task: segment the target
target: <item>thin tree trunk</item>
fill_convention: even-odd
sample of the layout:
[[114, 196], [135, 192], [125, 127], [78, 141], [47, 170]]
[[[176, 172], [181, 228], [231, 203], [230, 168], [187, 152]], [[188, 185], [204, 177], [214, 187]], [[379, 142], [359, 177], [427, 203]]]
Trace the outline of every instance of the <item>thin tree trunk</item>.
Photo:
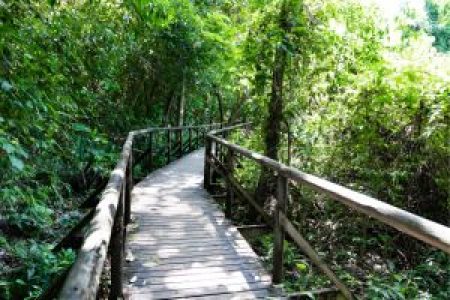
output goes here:
[[166, 127], [169, 125], [170, 121], [170, 114], [173, 101], [174, 103], [175, 94], [174, 90], [172, 90], [166, 102], [165, 113], [163, 117], [163, 123], [162, 127]]
[[210, 105], [210, 95], [208, 92], [205, 97], [205, 102], [204, 119], [204, 124], [213, 123], [211, 122], [210, 113], [211, 110]]
[[180, 126], [180, 127], [184, 125], [185, 106], [185, 75], [183, 75], [182, 86], [182, 88], [179, 103], [179, 111], [178, 126]]
[[223, 101], [221, 93], [217, 90], [216, 91], [216, 95], [218, 103], [219, 115], [219, 120], [220, 124], [223, 124], [224, 120], [223, 103]]

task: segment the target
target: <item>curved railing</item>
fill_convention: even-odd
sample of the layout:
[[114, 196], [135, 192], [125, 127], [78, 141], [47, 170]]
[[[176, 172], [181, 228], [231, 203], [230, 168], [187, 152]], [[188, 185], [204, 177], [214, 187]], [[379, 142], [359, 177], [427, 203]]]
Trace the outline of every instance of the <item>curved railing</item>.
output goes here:
[[133, 144], [136, 138], [143, 136], [148, 137], [148, 149], [139, 153], [136, 160], [142, 160], [145, 155], [152, 162], [155, 144], [159, 140], [153, 137], [157, 134], [162, 135], [162, 139], [166, 139], [165, 144], [165, 154], [167, 163], [171, 161], [173, 156], [180, 156], [202, 145], [207, 131], [221, 127], [217, 123], [208, 125], [160, 128], [152, 128], [130, 132], [127, 137], [119, 160], [115, 168], [112, 172], [108, 183], [102, 194], [91, 219], [85, 227], [86, 232], [81, 247], [78, 252], [76, 260], [66, 277], [58, 294], [58, 299], [96, 299], [101, 276], [108, 253], [111, 261], [111, 280], [110, 299], [116, 299], [122, 296], [122, 279], [124, 244], [126, 236], [126, 226], [130, 221], [131, 192], [133, 185]]
[[[313, 175], [308, 174], [283, 164], [253, 151], [244, 148], [226, 140], [226, 136], [232, 130], [248, 126], [250, 124], [242, 124], [210, 132], [206, 137], [205, 146], [205, 165], [204, 182], [205, 188], [211, 193], [216, 183], [218, 174], [225, 179], [227, 192], [226, 215], [231, 216], [232, 205], [235, 193], [248, 201], [263, 218], [274, 230], [273, 269], [273, 283], [281, 283], [283, 275], [283, 250], [284, 232], [286, 232], [297, 245], [330, 279], [347, 299], [354, 299], [352, 293], [324, 262], [286, 216], [287, 206], [287, 196], [289, 192], [289, 183], [307, 186], [318, 192], [322, 193], [343, 204], [362, 213], [443, 251], [450, 254], [450, 228], [398, 208], [376, 199]], [[277, 175], [276, 208], [273, 216], [269, 216], [248, 191], [241, 186], [233, 175], [234, 166], [237, 154], [249, 159]]]

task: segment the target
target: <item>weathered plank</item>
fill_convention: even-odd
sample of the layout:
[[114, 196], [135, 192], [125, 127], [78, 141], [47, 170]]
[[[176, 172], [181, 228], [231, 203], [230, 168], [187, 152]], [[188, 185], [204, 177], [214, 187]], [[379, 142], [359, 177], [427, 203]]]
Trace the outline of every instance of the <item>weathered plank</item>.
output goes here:
[[207, 256], [195, 257], [183, 257], [167, 259], [156, 259], [151, 256], [142, 256], [134, 261], [127, 263], [127, 269], [132, 268], [136, 266], [151, 267], [154, 269], [163, 268], [168, 265], [180, 265], [180, 269], [182, 265], [198, 266], [209, 265], [226, 265], [232, 262], [245, 264], [246, 263], [251, 263], [258, 264], [258, 260], [254, 258], [250, 257], [245, 257], [233, 255], [205, 255]]
[[254, 299], [267, 297], [271, 279], [259, 261], [258, 257], [238, 231], [225, 217], [219, 206], [202, 188], [203, 174], [203, 151], [197, 151], [151, 174], [134, 187], [132, 209], [134, 220], [129, 227], [127, 250], [129, 259], [125, 266], [126, 280], [126, 296], [130, 299], [157, 299], [199, 297], [199, 299]]
[[156, 287], [145, 286], [141, 288], [132, 287], [128, 287], [128, 294], [146, 294], [148, 299], [168, 299], [183, 298], [203, 296], [209, 296], [227, 293], [243, 292], [257, 290], [268, 290], [270, 283], [266, 282], [247, 282], [243, 283], [241, 282], [223, 281], [219, 284], [211, 282], [203, 281], [203, 285], [201, 285], [194, 283], [190, 285], [163, 285]]
[[176, 271], [178, 275], [184, 275], [203, 274], [205, 269], [208, 268], [208, 272], [212, 273], [237, 271], [239, 270], [256, 272], [257, 271], [263, 272], [259, 265], [255, 263], [243, 263], [241, 260], [231, 265], [231, 261], [225, 264], [221, 261], [216, 264], [217, 265], [213, 265], [209, 262], [204, 264], [184, 264], [184, 268], [179, 268], [180, 264], [170, 265], [163, 268], [156, 268], [151, 266], [147, 269], [141, 265], [135, 266], [135, 274], [150, 274], [155, 277], [166, 277], [168, 272], [172, 271]]
[[128, 289], [129, 293], [138, 294], [148, 294], [150, 299], [169, 299], [186, 298], [204, 296], [208, 295], [209, 296], [227, 293], [246, 292], [254, 290], [268, 289], [270, 282], [247, 282], [243, 283], [242, 279], [230, 280], [219, 279], [218, 281], [210, 280], [208, 285], [208, 281], [202, 280], [203, 281], [193, 282], [189, 281], [184, 283], [169, 283], [161, 285], [147, 285], [144, 287], [137, 290], [133, 287]]

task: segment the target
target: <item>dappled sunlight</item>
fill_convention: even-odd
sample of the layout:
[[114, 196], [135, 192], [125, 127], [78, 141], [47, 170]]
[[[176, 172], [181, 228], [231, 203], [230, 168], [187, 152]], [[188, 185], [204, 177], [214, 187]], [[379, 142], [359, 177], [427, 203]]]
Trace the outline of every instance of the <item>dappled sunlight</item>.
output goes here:
[[238, 292], [247, 297], [262, 296], [267, 295], [267, 288], [270, 284], [270, 278], [260, 264], [257, 256], [240, 234], [236, 228], [232, 227], [216, 204], [202, 188], [203, 175], [204, 150], [200, 150], [172, 163], [165, 167], [152, 173], [134, 187], [132, 210], [135, 230], [128, 237], [127, 245], [129, 261], [126, 266], [128, 292], [132, 299], [139, 299], [138, 295], [148, 295], [165, 298], [223, 294]]

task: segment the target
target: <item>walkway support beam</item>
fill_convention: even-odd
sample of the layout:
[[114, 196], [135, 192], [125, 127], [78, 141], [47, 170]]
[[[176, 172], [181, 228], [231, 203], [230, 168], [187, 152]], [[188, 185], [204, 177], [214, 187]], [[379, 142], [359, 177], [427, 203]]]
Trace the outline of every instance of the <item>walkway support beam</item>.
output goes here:
[[284, 261], [283, 256], [285, 235], [281, 221], [281, 214], [286, 214], [286, 208], [288, 184], [287, 178], [279, 175], [277, 179], [277, 184], [276, 197], [277, 201], [274, 216], [274, 231], [273, 254], [273, 261], [272, 280], [274, 284], [280, 284], [283, 280], [283, 265]]

